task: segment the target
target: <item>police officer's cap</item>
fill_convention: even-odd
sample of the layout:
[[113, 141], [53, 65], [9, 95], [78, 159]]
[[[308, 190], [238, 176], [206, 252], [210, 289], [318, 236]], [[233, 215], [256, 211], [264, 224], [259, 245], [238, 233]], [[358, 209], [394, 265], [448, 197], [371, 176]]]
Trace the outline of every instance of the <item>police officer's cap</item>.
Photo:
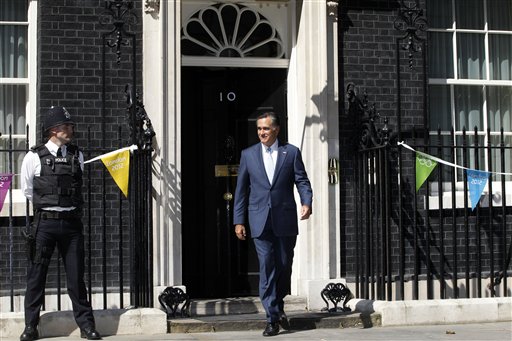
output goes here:
[[43, 128], [45, 132], [52, 128], [62, 124], [75, 124], [71, 117], [69, 113], [64, 107], [56, 106], [52, 106], [48, 111], [44, 120]]

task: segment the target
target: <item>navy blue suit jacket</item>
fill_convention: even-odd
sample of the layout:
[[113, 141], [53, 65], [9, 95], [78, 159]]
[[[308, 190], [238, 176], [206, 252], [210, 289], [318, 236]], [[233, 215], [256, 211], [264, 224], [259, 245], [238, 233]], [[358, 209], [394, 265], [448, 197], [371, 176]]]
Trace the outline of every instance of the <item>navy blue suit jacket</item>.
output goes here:
[[249, 222], [252, 237], [256, 238], [260, 236], [263, 230], [270, 211], [273, 231], [276, 236], [293, 236], [298, 234], [298, 220], [297, 207], [294, 196], [294, 185], [296, 186], [301, 200], [301, 205], [312, 207], [312, 188], [308, 179], [299, 149], [291, 144], [279, 144], [274, 176], [272, 184], [270, 183], [266, 174], [262, 153], [262, 146], [260, 142], [242, 151], [235, 195], [233, 225], [240, 224], [244, 225]]

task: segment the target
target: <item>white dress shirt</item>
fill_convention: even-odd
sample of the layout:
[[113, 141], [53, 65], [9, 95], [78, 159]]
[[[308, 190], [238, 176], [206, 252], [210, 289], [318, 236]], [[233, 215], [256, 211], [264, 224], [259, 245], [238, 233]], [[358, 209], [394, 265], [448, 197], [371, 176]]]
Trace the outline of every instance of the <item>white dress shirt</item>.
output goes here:
[[[21, 189], [26, 198], [32, 201], [33, 193], [33, 176], [40, 176], [41, 167], [39, 155], [35, 152], [29, 151], [24, 158], [21, 167]], [[46, 147], [53, 156], [57, 156], [57, 152], [59, 148], [55, 143], [49, 140], [45, 145]], [[74, 210], [77, 207], [60, 207], [48, 207], [44, 210], [63, 211]], [[79, 152], [79, 159], [82, 172], [84, 168], [84, 160], [82, 152]], [[67, 154], [67, 149], [66, 145], [62, 145], [61, 148], [62, 155], [64, 158]]]
[[270, 183], [272, 183], [274, 173], [277, 159], [278, 151], [278, 141], [276, 140], [270, 147], [271, 151], [270, 152], [268, 151], [268, 147], [262, 143], [262, 153], [266, 172]]

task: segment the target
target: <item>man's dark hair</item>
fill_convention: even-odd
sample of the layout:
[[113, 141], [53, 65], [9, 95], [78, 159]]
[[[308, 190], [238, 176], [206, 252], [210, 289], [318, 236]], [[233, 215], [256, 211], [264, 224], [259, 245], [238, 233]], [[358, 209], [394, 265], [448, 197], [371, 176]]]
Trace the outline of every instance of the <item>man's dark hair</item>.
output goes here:
[[257, 121], [258, 120], [266, 118], [270, 118], [271, 120], [271, 124], [274, 126], [280, 126], [280, 120], [278, 115], [274, 112], [264, 112], [257, 117]]

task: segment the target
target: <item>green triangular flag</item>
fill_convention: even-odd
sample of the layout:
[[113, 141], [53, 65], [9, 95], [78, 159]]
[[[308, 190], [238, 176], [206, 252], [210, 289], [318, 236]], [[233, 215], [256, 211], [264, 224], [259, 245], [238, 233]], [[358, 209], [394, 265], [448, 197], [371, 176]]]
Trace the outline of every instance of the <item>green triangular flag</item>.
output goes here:
[[437, 162], [425, 156], [421, 155], [417, 153], [416, 156], [416, 191], [420, 190], [419, 189], [437, 165]]

